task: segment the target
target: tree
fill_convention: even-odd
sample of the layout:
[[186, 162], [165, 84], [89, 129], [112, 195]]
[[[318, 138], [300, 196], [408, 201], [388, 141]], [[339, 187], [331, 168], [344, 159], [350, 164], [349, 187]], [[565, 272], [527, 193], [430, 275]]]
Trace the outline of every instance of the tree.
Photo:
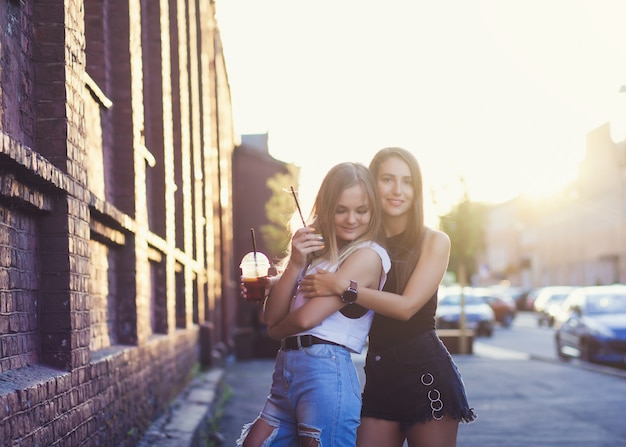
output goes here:
[[294, 200], [290, 190], [291, 187], [298, 184], [299, 170], [295, 165], [287, 164], [287, 173], [279, 173], [275, 175], [267, 180], [267, 186], [273, 192], [265, 206], [266, 214], [269, 223], [261, 226], [260, 229], [263, 239], [271, 254], [280, 255], [286, 253], [290, 241], [289, 222], [296, 208]]
[[478, 266], [477, 255], [483, 251], [485, 243], [484, 234], [484, 229], [487, 206], [483, 204], [471, 201], [464, 181], [463, 178], [464, 194], [458, 203], [454, 205], [448, 213], [440, 217], [440, 229], [446, 233], [451, 238], [451, 249], [449, 269], [456, 272], [458, 281], [467, 285], [467, 279], [472, 277], [477, 271]]
[[440, 217], [440, 229], [450, 236], [451, 243], [450, 264], [448, 268], [456, 272], [457, 281], [461, 286], [461, 308], [459, 326], [460, 331], [459, 344], [459, 353], [468, 354], [468, 343], [466, 327], [464, 287], [468, 284], [468, 280], [477, 270], [476, 256], [484, 249], [484, 238], [485, 206], [471, 201], [469, 195], [465, 181], [461, 179], [463, 190], [462, 199], [445, 215]]

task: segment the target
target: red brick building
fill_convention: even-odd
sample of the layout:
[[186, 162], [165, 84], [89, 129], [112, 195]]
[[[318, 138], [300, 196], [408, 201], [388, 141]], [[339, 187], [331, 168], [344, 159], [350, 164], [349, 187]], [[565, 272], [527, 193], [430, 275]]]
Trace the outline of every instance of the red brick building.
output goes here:
[[231, 170], [233, 142], [229, 87], [212, 0], [28, 0], [0, 1], [0, 376], [0, 446], [133, 446], [152, 421], [187, 383], [199, 365], [216, 365], [231, 349], [238, 294], [232, 282], [221, 279], [237, 277], [232, 247]]

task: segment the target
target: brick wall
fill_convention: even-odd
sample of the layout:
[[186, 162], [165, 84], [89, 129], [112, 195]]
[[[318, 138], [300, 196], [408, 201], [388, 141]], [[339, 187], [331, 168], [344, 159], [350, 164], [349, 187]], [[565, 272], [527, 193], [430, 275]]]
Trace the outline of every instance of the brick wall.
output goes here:
[[117, 315], [117, 309], [114, 304], [119, 300], [119, 296], [114, 279], [118, 276], [116, 260], [116, 248], [92, 239], [89, 245], [90, 259], [91, 259], [89, 272], [90, 284], [89, 294], [90, 304], [90, 350], [95, 351], [118, 344], [116, 327], [116, 323], [119, 319]]
[[0, 120], [3, 130], [13, 135], [18, 139], [28, 145], [32, 145], [34, 134], [34, 105], [33, 96], [35, 67], [31, 57], [34, 36], [32, 18], [32, 8], [27, 4], [20, 7], [18, 2], [5, 1], [0, 8], [0, 21], [2, 33], [2, 43], [0, 61], [2, 68], [0, 72], [0, 80], [2, 87], [0, 114]]
[[0, 266], [0, 284], [6, 285], [0, 290], [0, 371], [20, 368], [39, 362], [38, 321], [36, 309], [39, 271], [37, 253], [37, 228], [36, 219], [29, 215], [0, 204]]
[[[163, 339], [152, 344], [148, 347], [128, 349], [120, 348], [100, 352], [94, 359], [87, 378], [79, 372], [62, 372], [44, 365], [37, 365], [25, 370], [13, 370], [3, 374], [0, 389], [2, 404], [0, 408], [0, 445], [9, 446], [14, 441], [26, 445], [65, 446], [92, 445], [118, 446], [133, 445], [137, 442], [138, 436], [149, 426], [151, 417], [166, 406], [176, 393], [189, 379], [197, 358], [197, 333], [190, 331], [184, 336], [177, 337], [176, 341]], [[19, 387], [19, 392], [9, 392], [8, 380], [12, 387]]]
[[233, 141], [228, 85], [212, 2], [101, 0], [34, 0], [30, 2], [8, 1], [0, 4], [0, 65], [0, 411], [0, 447], [12, 445], [82, 446], [97, 445], [132, 446], [201, 365], [209, 367], [219, 364], [232, 346], [232, 318], [237, 285], [220, 279], [232, 277], [232, 208], [220, 198], [230, 196], [230, 169]]

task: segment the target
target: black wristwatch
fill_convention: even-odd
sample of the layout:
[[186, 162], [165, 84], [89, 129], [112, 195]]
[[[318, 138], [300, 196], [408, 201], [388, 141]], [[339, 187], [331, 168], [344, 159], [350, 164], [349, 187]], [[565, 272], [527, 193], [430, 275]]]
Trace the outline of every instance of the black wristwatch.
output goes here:
[[342, 301], [347, 304], [351, 304], [355, 302], [356, 301], [358, 296], [357, 287], [357, 282], [353, 280], [350, 280], [350, 284], [349, 286], [344, 292], [341, 296]]

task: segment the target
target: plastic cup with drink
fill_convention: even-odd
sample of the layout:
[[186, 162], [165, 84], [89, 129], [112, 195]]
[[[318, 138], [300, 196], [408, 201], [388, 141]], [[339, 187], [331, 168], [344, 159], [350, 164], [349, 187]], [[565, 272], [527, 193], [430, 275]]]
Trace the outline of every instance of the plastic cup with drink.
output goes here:
[[242, 282], [246, 289], [245, 299], [249, 302], [254, 303], [262, 303], [266, 298], [269, 282], [268, 271], [270, 267], [270, 263], [268, 259], [263, 253], [254, 251], [247, 254], [243, 257], [240, 266], [242, 273]]

